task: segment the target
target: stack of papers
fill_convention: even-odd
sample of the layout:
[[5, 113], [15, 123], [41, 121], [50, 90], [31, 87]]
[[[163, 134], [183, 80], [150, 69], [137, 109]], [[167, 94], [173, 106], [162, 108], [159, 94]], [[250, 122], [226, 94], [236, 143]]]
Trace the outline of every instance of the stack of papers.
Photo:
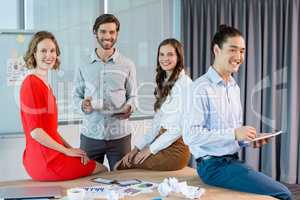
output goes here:
[[[85, 194], [85, 199], [96, 199], [100, 198], [105, 199], [120, 199], [124, 197], [125, 196], [134, 196], [145, 193], [149, 193], [153, 192], [153, 190], [157, 188], [158, 185], [156, 183], [141, 181], [141, 182], [137, 184], [124, 187], [114, 184], [105, 185], [101, 184], [93, 186], [83, 187], [81, 188], [86, 191]], [[113, 196], [115, 198], [110, 198]], [[68, 199], [67, 197], [64, 199]]]

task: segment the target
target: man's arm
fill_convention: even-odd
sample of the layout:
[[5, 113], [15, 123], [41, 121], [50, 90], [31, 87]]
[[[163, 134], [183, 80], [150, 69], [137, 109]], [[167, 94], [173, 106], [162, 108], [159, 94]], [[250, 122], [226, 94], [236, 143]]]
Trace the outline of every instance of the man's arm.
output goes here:
[[83, 109], [84, 94], [85, 88], [85, 84], [84, 80], [82, 76], [82, 72], [81, 72], [80, 68], [77, 68], [75, 74], [74, 81], [74, 87], [72, 92], [73, 106], [75, 111], [81, 114], [85, 114], [85, 112]]
[[[185, 104], [188, 105], [184, 111], [183, 118], [182, 116], [183, 136], [184, 142], [189, 145], [206, 146], [208, 145], [213, 148], [214, 146], [218, 147], [220, 144], [220, 142], [225, 143], [231, 143], [235, 141], [235, 136], [233, 128], [222, 128], [218, 127], [218, 129], [209, 129], [211, 124], [208, 124], [210, 115], [212, 111], [210, 106], [209, 97], [205, 89], [207, 86], [205, 83], [201, 85], [194, 83], [188, 91], [186, 95]], [[217, 121], [213, 123], [218, 123]]]

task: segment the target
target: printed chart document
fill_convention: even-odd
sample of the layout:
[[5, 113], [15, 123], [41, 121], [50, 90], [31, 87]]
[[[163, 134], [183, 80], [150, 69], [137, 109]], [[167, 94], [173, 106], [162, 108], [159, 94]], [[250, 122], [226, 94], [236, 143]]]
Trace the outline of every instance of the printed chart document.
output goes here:
[[[146, 181], [141, 181], [137, 179], [131, 179], [119, 181], [115, 180], [100, 178], [96, 178], [91, 180], [92, 182], [96, 182], [100, 184], [98, 185], [89, 186], [85, 187], [81, 187], [87, 192], [85, 193], [86, 197], [85, 199], [98, 199], [103, 198], [105, 199], [110, 195], [116, 194], [120, 196], [120, 198], [126, 196], [134, 196], [145, 193], [150, 193], [154, 191], [157, 188], [158, 184]], [[107, 184], [111, 181], [115, 182], [111, 184]], [[121, 183], [128, 186], [121, 186], [120, 182]], [[67, 200], [68, 198], [66, 197], [62, 200]], [[102, 182], [106, 182], [103, 185]], [[133, 183], [134, 181], [134, 184], [130, 184]]]
[[250, 141], [245, 141], [243, 142], [247, 144], [255, 141], [263, 140], [261, 139], [267, 139], [273, 137], [274, 137], [282, 133], [282, 131], [276, 131], [278, 132], [268, 133], [262, 133], [258, 134], [256, 138]]

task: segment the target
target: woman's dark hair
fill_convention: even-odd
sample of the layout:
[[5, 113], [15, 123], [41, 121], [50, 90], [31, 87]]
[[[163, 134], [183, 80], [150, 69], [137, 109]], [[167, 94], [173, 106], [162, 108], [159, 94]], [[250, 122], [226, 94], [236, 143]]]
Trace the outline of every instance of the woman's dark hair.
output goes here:
[[221, 48], [222, 48], [224, 43], [226, 42], [229, 37], [234, 37], [239, 36], [243, 37], [241, 32], [235, 28], [230, 26], [228, 26], [224, 24], [220, 25], [219, 25], [218, 31], [215, 34], [211, 43], [211, 51], [214, 57], [214, 50], [213, 52], [214, 45], [218, 45], [220, 49]]
[[102, 15], [101, 15], [96, 19], [94, 24], [93, 26], [93, 30], [94, 34], [96, 34], [98, 29], [101, 24], [110, 23], [114, 23], [116, 24], [116, 28], [117, 32], [119, 31], [120, 27], [120, 23], [119, 21], [114, 15], [110, 14], [104, 14]]
[[[173, 38], [168, 38], [161, 42], [158, 48], [157, 55], [156, 79], [156, 87], [154, 93], [156, 101], [155, 102], [154, 106], [154, 110], [157, 111], [165, 101], [168, 95], [170, 94], [171, 90], [178, 78], [180, 73], [184, 68], [184, 57], [183, 48], [180, 42]], [[175, 50], [177, 58], [177, 63], [170, 76], [166, 82], [165, 80], [167, 77], [166, 71], [163, 70], [160, 65], [159, 60], [160, 48], [166, 45], [171, 45]]]
[[53, 69], [59, 69], [60, 63], [59, 57], [57, 56], [60, 56], [60, 49], [57, 41], [52, 33], [47, 31], [40, 31], [36, 33], [35, 33], [32, 38], [29, 44], [29, 46], [24, 57], [25, 63], [26, 63], [26, 67], [30, 69], [35, 68], [37, 64], [34, 55], [36, 53], [38, 44], [45, 39], [49, 39], [55, 44], [57, 57], [56, 60], [55, 65], [54, 63]]

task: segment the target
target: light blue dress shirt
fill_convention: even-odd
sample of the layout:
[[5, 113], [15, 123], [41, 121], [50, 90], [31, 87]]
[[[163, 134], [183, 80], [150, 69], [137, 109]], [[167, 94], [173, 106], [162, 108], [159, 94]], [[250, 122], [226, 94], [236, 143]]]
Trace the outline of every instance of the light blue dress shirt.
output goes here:
[[[131, 134], [132, 129], [128, 122], [128, 119], [120, 120], [112, 116], [111, 111], [121, 109], [125, 104], [129, 104], [133, 109], [137, 104], [137, 92], [136, 69], [134, 63], [129, 59], [124, 56], [116, 49], [113, 55], [109, 58], [107, 62], [103, 62], [97, 55], [95, 51], [92, 52], [91, 56], [84, 61], [77, 70], [74, 81], [73, 100], [75, 110], [82, 114], [83, 120], [80, 132], [87, 137], [95, 139], [106, 140], [118, 139]], [[103, 104], [100, 109], [96, 109], [91, 113], [84, 113], [82, 109], [82, 101], [88, 97], [92, 97], [92, 101], [101, 102]]]
[[213, 156], [219, 156], [236, 153], [240, 148], [239, 142], [235, 140], [234, 129], [242, 126], [242, 109], [240, 99], [240, 90], [232, 76], [226, 84], [224, 81], [215, 70], [213, 67], [210, 67], [206, 74], [195, 80], [187, 96], [187, 108], [185, 109], [185, 113], [182, 120], [184, 129], [183, 137], [184, 141], [189, 147], [192, 154], [197, 158], [208, 155]]

